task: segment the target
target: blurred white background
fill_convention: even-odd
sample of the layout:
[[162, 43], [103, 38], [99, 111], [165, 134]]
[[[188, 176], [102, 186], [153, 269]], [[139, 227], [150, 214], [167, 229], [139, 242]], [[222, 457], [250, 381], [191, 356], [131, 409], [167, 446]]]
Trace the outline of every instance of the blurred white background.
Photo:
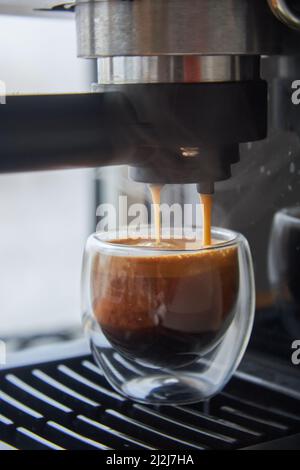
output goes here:
[[[80, 325], [80, 293], [79, 288], [82, 250], [87, 236], [93, 229], [94, 205], [93, 170], [61, 171], [0, 175], [0, 337], [37, 333], [49, 333], [65, 328], [72, 328]], [[67, 15], [65, 19], [58, 19], [0, 16], [0, 80], [5, 81], [7, 94], [20, 93], [35, 93], [78, 92], [89, 91], [94, 69], [92, 62], [76, 58], [75, 21]]]

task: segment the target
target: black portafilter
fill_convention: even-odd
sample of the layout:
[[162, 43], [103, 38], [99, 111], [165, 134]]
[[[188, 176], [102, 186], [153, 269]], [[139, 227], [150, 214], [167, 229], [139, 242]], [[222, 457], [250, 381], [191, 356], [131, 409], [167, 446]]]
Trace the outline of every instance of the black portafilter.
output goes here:
[[265, 138], [267, 129], [267, 85], [263, 80], [211, 83], [165, 83], [110, 85], [103, 86], [100, 92], [92, 94], [17, 96], [7, 96], [7, 104], [0, 106], [0, 173], [9, 172], [130, 164], [130, 175], [134, 180], [146, 183], [195, 183], [200, 185], [201, 192], [211, 192], [215, 182], [229, 178], [231, 174], [231, 165], [239, 160], [239, 143], [253, 141]]
[[129, 174], [132, 179], [138, 182], [154, 184], [183, 184], [196, 183], [198, 191], [205, 194], [214, 193], [214, 183], [231, 177], [231, 165], [239, 161], [239, 143], [259, 140], [266, 137], [267, 129], [267, 84], [262, 80], [252, 80], [254, 81], [217, 83], [132, 85], [126, 87], [125, 93], [133, 105], [139, 119], [151, 130], [149, 143], [138, 148], [139, 158], [133, 158], [137, 163], [131, 164]]
[[[215, 182], [228, 179], [231, 175], [231, 165], [239, 161], [239, 147], [237, 143], [232, 145], [214, 146], [203, 145], [196, 147], [182, 147], [177, 154], [164, 149], [143, 149], [143, 159], [149, 162], [146, 164], [141, 164], [129, 167], [129, 177], [135, 181], [152, 184], [186, 184], [197, 183], [198, 191], [205, 194], [212, 194], [214, 191], [214, 186]], [[145, 157], [145, 153], [148, 153], [148, 157]]]

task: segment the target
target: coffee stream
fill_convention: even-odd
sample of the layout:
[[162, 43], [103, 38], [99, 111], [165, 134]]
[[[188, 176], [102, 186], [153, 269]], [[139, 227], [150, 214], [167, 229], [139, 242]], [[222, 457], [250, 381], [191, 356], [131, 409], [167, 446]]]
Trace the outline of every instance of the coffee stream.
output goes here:
[[209, 194], [200, 194], [200, 203], [202, 204], [203, 222], [203, 231], [202, 242], [204, 246], [212, 245], [211, 244], [211, 222], [212, 200], [212, 196]]
[[[212, 201], [212, 196], [209, 194], [200, 194], [200, 204], [202, 205], [203, 223], [203, 229], [202, 242], [203, 246], [207, 246], [211, 245], [211, 223]], [[149, 184], [149, 189], [151, 194], [152, 202], [154, 206], [154, 216], [155, 236], [156, 244], [159, 244], [161, 240], [161, 226], [160, 211], [161, 191], [163, 187], [162, 185]]]
[[156, 244], [159, 244], [161, 237], [161, 226], [160, 211], [161, 191], [163, 187], [162, 185], [157, 185], [151, 184], [150, 183], [149, 188], [151, 194], [152, 202], [154, 206], [154, 216], [155, 236]]

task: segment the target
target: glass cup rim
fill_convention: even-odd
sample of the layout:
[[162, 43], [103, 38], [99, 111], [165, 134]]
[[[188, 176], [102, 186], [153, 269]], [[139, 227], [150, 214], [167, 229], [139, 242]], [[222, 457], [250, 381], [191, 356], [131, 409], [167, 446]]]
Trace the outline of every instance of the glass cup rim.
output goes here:
[[[186, 249], [178, 248], [171, 249], [152, 246], [144, 246], [132, 245], [121, 243], [112, 243], [112, 239], [123, 239], [119, 236], [122, 230], [112, 230], [104, 232], [98, 231], [90, 235], [89, 240], [93, 241], [97, 248], [122, 253], [130, 251], [137, 254], [142, 251], [143, 255], [150, 254], [170, 254], [191, 253], [195, 253], [205, 251], [209, 251], [218, 250], [235, 246], [245, 239], [241, 233], [232, 230], [216, 227], [212, 227], [211, 231], [213, 235], [222, 237], [224, 238], [220, 238], [220, 242], [213, 245], [206, 246], [202, 246], [195, 248], [184, 248]], [[122, 238], [130, 238], [130, 236], [124, 237]], [[198, 229], [201, 233], [202, 228]]]
[[300, 225], [300, 206], [287, 206], [289, 207], [285, 207], [279, 210], [276, 214], [284, 217], [295, 223], [299, 223]]

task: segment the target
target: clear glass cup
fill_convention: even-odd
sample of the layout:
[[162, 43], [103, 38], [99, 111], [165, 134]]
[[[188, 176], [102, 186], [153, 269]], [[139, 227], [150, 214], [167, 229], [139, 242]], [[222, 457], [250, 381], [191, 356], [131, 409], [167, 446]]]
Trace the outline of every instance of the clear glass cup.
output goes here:
[[300, 233], [300, 206], [280, 209], [274, 216], [271, 231], [268, 254], [268, 273], [276, 307], [286, 331], [293, 337], [300, 336]]
[[208, 399], [221, 390], [230, 378], [240, 362], [249, 340], [253, 322], [255, 303], [255, 289], [251, 255], [247, 241], [242, 235], [225, 229], [212, 228], [214, 244], [208, 247], [201, 247], [192, 241], [185, 243], [169, 243], [156, 247], [144, 240], [143, 246], [139, 246], [125, 239], [122, 233], [95, 233], [88, 238], [84, 255], [82, 282], [82, 307], [84, 328], [89, 338], [94, 359], [101, 368], [110, 384], [119, 392], [129, 398], [142, 403], [163, 404], [184, 404]]

